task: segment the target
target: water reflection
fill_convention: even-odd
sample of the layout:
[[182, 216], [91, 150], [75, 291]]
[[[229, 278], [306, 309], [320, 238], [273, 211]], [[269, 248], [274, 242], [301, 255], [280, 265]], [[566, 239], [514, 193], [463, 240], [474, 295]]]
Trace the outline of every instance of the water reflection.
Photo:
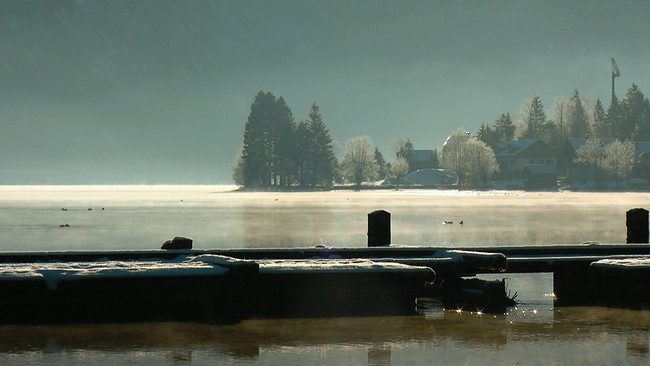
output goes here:
[[649, 347], [648, 332], [646, 331], [639, 330], [628, 332], [626, 336], [626, 352], [630, 360], [636, 362], [641, 362], [647, 364], [650, 359], [649, 354]]
[[367, 365], [388, 365], [410, 354], [421, 357], [435, 349], [443, 353], [451, 347], [458, 350], [469, 349], [481, 353], [518, 356], [517, 348], [544, 347], [544, 345], [571, 345], [575, 348], [586, 347], [597, 353], [600, 346], [622, 344], [627, 360], [648, 362], [650, 316], [649, 312], [594, 308], [563, 308], [554, 310], [551, 321], [526, 322], [518, 318], [517, 311], [497, 316], [439, 309], [441, 316], [433, 317], [420, 316], [372, 318], [298, 319], [252, 320], [229, 326], [217, 326], [189, 323], [135, 324], [50, 326], [0, 326], [0, 362], [20, 359], [36, 352], [46, 355], [67, 355], [86, 352], [86, 356], [118, 352], [137, 358], [149, 358], [163, 357], [176, 363], [191, 363], [208, 358], [243, 360], [260, 363], [272, 355], [303, 353], [311, 359], [318, 348], [330, 352], [356, 353], [364, 349]]

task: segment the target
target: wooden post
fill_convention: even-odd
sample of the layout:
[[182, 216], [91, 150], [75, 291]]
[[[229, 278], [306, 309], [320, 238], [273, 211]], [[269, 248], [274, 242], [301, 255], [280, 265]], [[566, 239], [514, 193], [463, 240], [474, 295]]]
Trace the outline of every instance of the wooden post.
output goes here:
[[390, 245], [391, 239], [391, 229], [390, 218], [391, 214], [389, 212], [382, 210], [377, 210], [368, 214], [368, 247], [379, 246], [386, 246]]
[[641, 208], [635, 208], [627, 211], [626, 216], [627, 235], [626, 242], [629, 243], [649, 243], [649, 221], [648, 210]]

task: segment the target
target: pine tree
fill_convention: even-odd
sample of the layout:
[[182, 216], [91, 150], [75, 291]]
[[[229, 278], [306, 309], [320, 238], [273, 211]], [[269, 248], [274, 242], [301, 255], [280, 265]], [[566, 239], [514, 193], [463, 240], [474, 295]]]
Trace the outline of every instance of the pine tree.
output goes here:
[[489, 146], [493, 148], [497, 141], [497, 137], [496, 128], [494, 129], [488, 124], [482, 122], [477, 133], [477, 138], [485, 143]]
[[396, 153], [396, 157], [400, 157], [404, 158], [408, 162], [410, 162], [414, 156], [414, 152], [415, 152], [414, 146], [410, 140], [410, 138], [407, 138], [406, 142], [404, 143]]
[[620, 102], [622, 120], [621, 123], [621, 131], [622, 137], [634, 140], [640, 140], [650, 137], [650, 105], [637, 85], [633, 83], [626, 93], [626, 97]]
[[313, 154], [311, 158], [312, 164], [312, 186], [321, 185], [330, 186], [333, 182], [336, 170], [337, 162], [335, 155], [335, 149], [334, 142], [324, 121], [320, 113], [320, 108], [314, 100], [310, 108], [308, 125], [312, 135], [313, 141], [313, 146], [312, 150]]
[[295, 151], [294, 162], [296, 170], [297, 178], [299, 185], [304, 187], [312, 181], [313, 165], [312, 157], [313, 155], [313, 134], [307, 121], [301, 120], [297, 125], [295, 133]]
[[607, 138], [611, 137], [611, 132], [609, 129], [609, 124], [607, 123], [605, 111], [602, 103], [598, 97], [595, 104], [593, 114], [593, 126], [595, 137], [600, 138]]
[[532, 99], [530, 105], [527, 109], [527, 115], [525, 121], [525, 126], [526, 130], [524, 131], [523, 138], [528, 139], [540, 138], [542, 132], [543, 126], [546, 122], [546, 118], [540, 96], [537, 94], [535, 94]]
[[608, 128], [607, 128], [610, 133], [609, 137], [613, 138], [617, 138], [620, 140], [626, 140], [624, 139], [621, 126], [622, 122], [621, 107], [618, 98], [614, 95], [606, 112], [606, 121]]
[[244, 140], [241, 154], [242, 180], [245, 187], [257, 187], [271, 184], [271, 155], [272, 147], [269, 138], [271, 129], [270, 122], [272, 115], [275, 102], [275, 96], [270, 92], [259, 91], [254, 100], [251, 106], [251, 110], [244, 128]]
[[496, 142], [503, 142], [511, 140], [514, 138], [515, 131], [515, 127], [512, 120], [509, 112], [501, 115], [499, 119], [495, 121], [495, 126]]
[[378, 178], [380, 179], [384, 179], [388, 176], [387, 163], [383, 156], [383, 155], [378, 148], [379, 147], [375, 147], [374, 156], [379, 168], [379, 174]]
[[570, 136], [574, 138], [582, 138], [590, 136], [590, 129], [588, 115], [584, 103], [579, 94], [577, 89], [575, 89], [573, 94], [567, 104], [567, 124], [570, 130]]
[[281, 95], [275, 102], [272, 115], [271, 126], [271, 156], [272, 184], [286, 186], [290, 184], [290, 178], [294, 170], [294, 157], [292, 153], [294, 149], [295, 143], [294, 138], [295, 124], [292, 112], [290, 108]]

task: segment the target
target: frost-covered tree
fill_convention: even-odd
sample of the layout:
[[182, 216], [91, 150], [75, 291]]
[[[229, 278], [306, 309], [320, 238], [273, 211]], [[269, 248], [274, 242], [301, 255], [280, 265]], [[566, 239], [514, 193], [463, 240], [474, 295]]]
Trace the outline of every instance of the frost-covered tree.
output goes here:
[[408, 174], [409, 170], [409, 164], [407, 160], [401, 156], [397, 156], [391, 165], [391, 171], [392, 175], [396, 177], [397, 181], [397, 187], [399, 187], [400, 179], [404, 177]]
[[379, 168], [375, 160], [373, 143], [367, 135], [352, 138], [346, 141], [345, 146], [345, 155], [341, 162], [341, 174], [350, 180], [360, 187], [363, 182], [376, 179], [378, 175]]
[[456, 172], [459, 178], [459, 183], [462, 183], [465, 172], [465, 168], [462, 163], [463, 159], [463, 148], [464, 144], [470, 137], [470, 133], [463, 128], [458, 128], [449, 135], [444, 143], [441, 151], [442, 153], [441, 166], [446, 169]]
[[[616, 177], [624, 180], [628, 178], [638, 159], [634, 143], [628, 140], [623, 142], [616, 140], [605, 146], [603, 163], [605, 168], [611, 172]], [[616, 184], [618, 187], [618, 180], [616, 180]]]
[[484, 142], [474, 138], [470, 138], [464, 142], [463, 151], [463, 159], [462, 163], [465, 167], [464, 169], [467, 175], [467, 179], [466, 184], [473, 185], [487, 184], [487, 182], [492, 176], [494, 172], [498, 171], [498, 165], [493, 150], [486, 144]]
[[442, 166], [446, 169], [457, 172], [460, 186], [486, 184], [494, 172], [498, 170], [498, 166], [496, 160], [493, 150], [485, 143], [472, 136], [465, 129], [460, 128], [452, 132], [443, 145], [442, 154]]
[[576, 149], [575, 154], [574, 162], [586, 165], [591, 168], [597, 183], [598, 187], [602, 187], [604, 169], [606, 168], [605, 161], [605, 154], [604, 156], [605, 149], [604, 145], [600, 139], [596, 138], [591, 138], [586, 140], [585, 144]]

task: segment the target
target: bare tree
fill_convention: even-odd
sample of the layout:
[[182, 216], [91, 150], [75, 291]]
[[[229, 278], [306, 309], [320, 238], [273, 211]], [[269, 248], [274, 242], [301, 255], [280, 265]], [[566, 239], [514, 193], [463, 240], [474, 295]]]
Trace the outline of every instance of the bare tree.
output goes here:
[[409, 164], [407, 160], [403, 156], [398, 156], [393, 162], [391, 166], [391, 170], [393, 175], [397, 178], [397, 187], [399, 187], [400, 179], [404, 177], [408, 174], [409, 168]]
[[563, 95], [559, 95], [554, 98], [554, 102], [550, 109], [550, 117], [555, 123], [557, 127], [558, 131], [558, 138], [560, 141], [565, 139], [568, 134], [566, 124], [566, 112], [567, 98]]
[[341, 171], [343, 175], [355, 183], [359, 187], [365, 181], [376, 179], [378, 175], [379, 167], [375, 160], [373, 143], [367, 135], [352, 138], [346, 141], [345, 146], [346, 152], [341, 164]]
[[406, 145], [407, 141], [404, 137], [398, 137], [390, 143], [389, 147], [390, 151], [394, 153], [396, 157], [399, 153], [399, 152], [403, 150], [405, 145]]

